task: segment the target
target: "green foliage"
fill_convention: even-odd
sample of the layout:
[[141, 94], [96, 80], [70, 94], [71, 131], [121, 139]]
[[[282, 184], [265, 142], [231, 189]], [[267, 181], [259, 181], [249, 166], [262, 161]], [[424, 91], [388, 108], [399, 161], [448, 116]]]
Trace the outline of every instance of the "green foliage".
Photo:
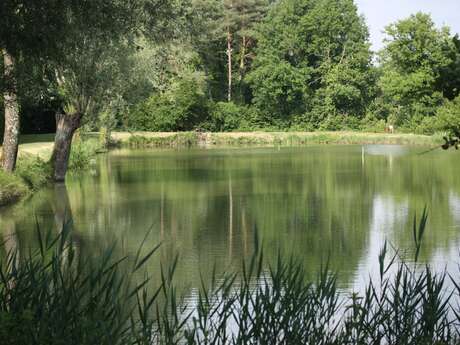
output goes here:
[[195, 128], [207, 117], [208, 109], [203, 88], [194, 80], [180, 80], [172, 84], [170, 89], [163, 93], [156, 93], [136, 107], [130, 111], [129, 116], [126, 120], [126, 125], [130, 128], [139, 130], [156, 131], [187, 131]]
[[[23, 131], [32, 127], [51, 130], [54, 126], [53, 114], [65, 108], [84, 115], [82, 122], [93, 130], [103, 128], [102, 142], [107, 147], [110, 131], [115, 127], [132, 130], [165, 131], [189, 131], [197, 128], [215, 131], [252, 130], [318, 130], [365, 129], [381, 131], [388, 123], [405, 132], [430, 133], [444, 127], [436, 118], [446, 99], [452, 101], [460, 93], [460, 40], [445, 28], [436, 28], [429, 15], [418, 13], [390, 25], [386, 29], [387, 38], [378, 63], [373, 63], [373, 54], [369, 48], [368, 29], [353, 0], [212, 0], [178, 1], [144, 0], [132, 3], [115, 0], [95, 0], [82, 5], [66, 1], [58, 3], [46, 0], [41, 7], [21, 1], [5, 0], [1, 7], [10, 19], [0, 30], [0, 42], [16, 59], [19, 96], [22, 105]], [[232, 79], [232, 103], [226, 104], [228, 83]], [[0, 77], [0, 88], [7, 86], [7, 81]], [[229, 77], [228, 55], [233, 72]], [[18, 11], [29, 6], [31, 11]]]
[[[271, 114], [275, 121], [280, 120], [286, 128], [299, 122], [308, 123], [315, 128], [321, 127], [321, 122], [336, 116], [352, 116], [359, 117], [363, 115], [372, 91], [373, 74], [370, 67], [370, 55], [367, 29], [361, 17], [358, 16], [355, 4], [350, 0], [335, 1], [325, 0], [285, 0], [276, 4], [268, 14], [264, 22], [259, 28], [257, 53], [253, 69], [248, 76], [254, 97], [254, 104], [263, 111]], [[324, 127], [332, 127], [325, 123]]]
[[20, 257], [14, 237], [9, 239], [10, 250], [3, 254], [0, 266], [0, 334], [8, 345], [36, 344], [40, 345], [133, 344], [267, 344], [396, 344], [407, 345], [430, 344], [458, 344], [460, 313], [456, 299], [460, 290], [457, 276], [434, 272], [431, 268], [422, 266], [417, 262], [426, 228], [427, 215], [424, 211], [418, 224], [414, 216], [413, 235], [415, 254], [409, 263], [397, 250], [391, 252], [386, 241], [378, 256], [378, 278], [368, 281], [361, 291], [346, 295], [339, 289], [336, 275], [330, 272], [328, 262], [317, 274], [316, 279], [308, 279], [304, 268], [299, 262], [280, 253], [275, 263], [267, 265], [256, 234], [254, 240], [254, 251], [248, 262], [242, 261], [240, 273], [230, 272], [219, 275], [214, 272], [209, 282], [203, 280], [192, 301], [181, 298], [174, 281], [177, 256], [168, 270], [160, 266], [161, 276], [158, 288], [149, 289], [149, 276], [140, 274], [159, 247], [150, 248], [141, 256], [143, 242], [135, 257], [117, 257], [117, 247], [101, 248], [82, 255], [71, 236], [70, 223], [64, 224], [60, 235], [56, 237], [37, 231], [38, 248], [27, 252]]
[[[387, 27], [386, 32], [388, 36], [387, 44], [381, 54], [382, 66], [382, 75], [379, 84], [383, 94], [384, 102], [388, 108], [390, 121], [399, 126], [406, 126], [411, 130], [415, 130], [425, 117], [435, 115], [438, 107], [443, 104], [443, 93], [437, 89], [440, 72], [452, 63], [451, 55], [454, 47], [447, 28], [439, 29], [435, 28], [434, 24], [429, 15], [418, 13], [408, 18], [397, 22]], [[427, 127], [425, 123], [422, 127]]]
[[228, 131], [232, 131], [237, 129], [241, 126], [242, 119], [246, 117], [247, 108], [236, 104], [232, 102], [219, 102], [211, 106], [210, 112], [209, 119], [204, 123], [203, 128], [209, 131], [216, 132]]
[[[158, 247], [149, 250], [145, 256], [138, 255], [127, 264], [126, 258], [115, 258], [111, 248], [82, 256], [78, 254], [78, 248], [74, 247], [70, 236], [71, 224], [66, 222], [63, 226], [60, 236], [55, 237], [50, 233], [42, 233], [37, 228], [38, 249], [32, 250], [19, 259], [19, 249], [15, 247], [4, 254], [1, 261], [0, 298], [0, 336], [4, 337], [2, 344], [14, 345], [33, 344], [41, 345], [86, 344], [147, 344], [148, 325], [147, 314], [158, 293], [147, 299], [145, 280], [135, 284], [134, 274], [142, 269], [144, 264], [152, 255]], [[13, 237], [7, 241], [15, 241]]]
[[2, 206], [15, 202], [27, 193], [27, 188], [25, 184], [21, 178], [15, 175], [7, 173], [0, 171], [0, 206]]
[[432, 127], [436, 130], [440, 130], [449, 131], [453, 132], [460, 133], [460, 96], [457, 96], [454, 100], [446, 102], [443, 106], [438, 109], [437, 118], [437, 125]]
[[20, 177], [21, 177], [31, 190], [36, 190], [43, 186], [48, 182], [51, 175], [51, 165], [43, 160], [37, 156], [38, 157], [22, 157], [19, 159], [15, 173]]
[[78, 140], [74, 140], [74, 142], [72, 145], [71, 152], [69, 160], [68, 169], [72, 171], [78, 171], [87, 168], [95, 158], [97, 151], [101, 148], [97, 140], [87, 139], [89, 140], [83, 140], [79, 138]]

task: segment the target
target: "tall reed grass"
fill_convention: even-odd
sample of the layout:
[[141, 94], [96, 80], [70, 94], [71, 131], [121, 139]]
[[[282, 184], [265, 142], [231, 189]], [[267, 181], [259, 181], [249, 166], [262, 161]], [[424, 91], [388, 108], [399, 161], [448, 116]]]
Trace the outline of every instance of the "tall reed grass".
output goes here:
[[185, 300], [174, 285], [174, 275], [177, 259], [166, 269], [159, 265], [161, 280], [158, 288], [152, 290], [148, 277], [139, 279], [146, 263], [153, 259], [158, 246], [149, 250], [141, 257], [142, 247], [134, 257], [116, 258], [114, 245], [101, 253], [83, 253], [73, 244], [71, 233], [66, 226], [57, 238], [37, 230], [38, 249], [24, 252], [16, 248], [9, 250], [1, 263], [0, 278], [0, 343], [9, 345], [30, 344], [221, 344], [414, 344], [458, 344], [460, 340], [460, 278], [452, 272], [435, 273], [430, 267], [417, 263], [427, 219], [425, 211], [418, 225], [414, 224], [414, 259], [409, 263], [404, 261], [401, 254], [385, 243], [378, 258], [379, 271], [362, 293], [345, 293], [338, 288], [336, 276], [331, 273], [327, 264], [319, 271], [315, 281], [306, 281], [303, 267], [293, 259], [286, 259], [280, 254], [275, 265], [265, 265], [263, 251], [256, 250], [252, 258], [242, 264], [241, 272], [213, 274], [211, 281], [202, 280], [201, 287], [194, 298]]

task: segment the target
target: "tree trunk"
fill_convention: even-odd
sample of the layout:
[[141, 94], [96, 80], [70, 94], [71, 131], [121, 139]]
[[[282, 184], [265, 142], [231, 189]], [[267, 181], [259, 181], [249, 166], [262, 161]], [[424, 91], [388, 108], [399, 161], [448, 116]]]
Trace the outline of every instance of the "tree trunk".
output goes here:
[[230, 31], [230, 27], [227, 30], [227, 47], [228, 67], [228, 91], [227, 98], [229, 102], [231, 101], [232, 97], [232, 35]]
[[4, 75], [6, 83], [6, 87], [4, 93], [4, 133], [2, 151], [2, 159], [1, 161], [3, 170], [11, 173], [15, 169], [17, 157], [19, 140], [20, 121], [19, 114], [19, 107], [17, 98], [15, 77], [14, 74], [14, 58], [5, 50], [3, 50], [4, 68]]
[[246, 37], [247, 36], [243, 35], [242, 40], [241, 52], [240, 65], [240, 80], [241, 82], [244, 76], [245, 70], [245, 69], [246, 47], [247, 43]]
[[54, 180], [57, 182], [63, 182], [67, 171], [70, 154], [73, 135], [75, 131], [79, 128], [82, 115], [78, 113], [73, 114], [56, 114], [56, 132], [53, 153], [51, 158], [54, 171]]

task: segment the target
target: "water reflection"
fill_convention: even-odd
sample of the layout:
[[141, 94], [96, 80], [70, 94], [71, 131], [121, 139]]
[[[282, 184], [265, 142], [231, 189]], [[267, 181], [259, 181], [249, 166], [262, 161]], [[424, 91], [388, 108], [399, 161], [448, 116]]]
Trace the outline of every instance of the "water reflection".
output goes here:
[[[375, 271], [375, 258], [385, 238], [401, 248], [410, 248], [412, 244], [411, 228], [414, 214], [427, 205], [430, 213], [429, 228], [421, 254], [424, 261], [440, 262], [452, 259], [452, 243], [458, 243], [460, 179], [455, 169], [460, 162], [460, 156], [453, 152], [418, 155], [417, 150], [394, 146], [320, 146], [308, 148], [165, 151], [117, 151], [100, 158], [94, 171], [71, 177], [66, 185], [57, 185], [41, 191], [29, 200], [9, 211], [13, 228], [2, 219], [3, 237], [16, 233], [20, 244], [32, 243], [36, 216], [43, 229], [52, 226], [58, 232], [59, 226], [73, 219], [73, 240], [83, 255], [85, 250], [117, 241], [120, 252], [134, 253], [150, 229], [148, 248], [162, 241], [160, 257], [165, 264], [172, 262], [178, 252], [181, 260], [176, 277], [183, 286], [199, 286], [200, 276], [209, 277], [214, 268], [219, 272], [238, 268], [242, 258], [248, 258], [254, 250], [256, 233], [263, 244], [268, 261], [274, 262], [279, 251], [300, 260], [313, 278], [324, 261], [329, 260], [331, 268], [338, 272], [342, 286], [357, 288], [362, 278]], [[157, 262], [150, 270], [157, 273]]]

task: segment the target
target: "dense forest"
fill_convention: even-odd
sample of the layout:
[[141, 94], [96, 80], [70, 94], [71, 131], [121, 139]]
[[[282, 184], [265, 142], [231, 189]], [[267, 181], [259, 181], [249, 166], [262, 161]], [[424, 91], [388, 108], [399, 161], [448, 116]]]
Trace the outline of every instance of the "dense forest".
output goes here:
[[[54, 159], [66, 161], [73, 132], [82, 126], [86, 130], [206, 131], [261, 130], [338, 130], [345, 129], [380, 131], [391, 125], [399, 131], [429, 134], [460, 127], [460, 39], [446, 27], [438, 28], [427, 14], [419, 13], [387, 26], [384, 48], [378, 52], [371, 51], [367, 25], [353, 0], [188, 0], [166, 1], [157, 0], [123, 1], [118, 0], [66, 1], [49, 0], [37, 2], [2, 0], [0, 42], [4, 57], [1, 85], [4, 92], [3, 106], [6, 128], [4, 142], [10, 142], [10, 152], [3, 155], [14, 157], [16, 133], [57, 132]], [[14, 169], [14, 158], [9, 165], [6, 170]]]

